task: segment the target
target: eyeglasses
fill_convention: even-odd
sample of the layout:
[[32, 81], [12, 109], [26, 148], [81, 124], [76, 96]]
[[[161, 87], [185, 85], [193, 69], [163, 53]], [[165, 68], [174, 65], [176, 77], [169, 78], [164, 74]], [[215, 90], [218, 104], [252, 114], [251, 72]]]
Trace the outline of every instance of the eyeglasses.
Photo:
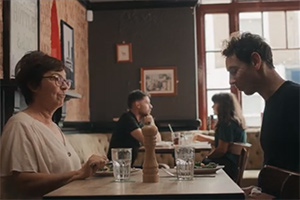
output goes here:
[[67, 79], [69, 80], [67, 80], [62, 77], [58, 75], [53, 75], [49, 76], [41, 77], [43, 78], [48, 78], [53, 81], [55, 81], [55, 84], [59, 87], [63, 86], [65, 84], [66, 87], [67, 85], [67, 88], [70, 88], [72, 80]]

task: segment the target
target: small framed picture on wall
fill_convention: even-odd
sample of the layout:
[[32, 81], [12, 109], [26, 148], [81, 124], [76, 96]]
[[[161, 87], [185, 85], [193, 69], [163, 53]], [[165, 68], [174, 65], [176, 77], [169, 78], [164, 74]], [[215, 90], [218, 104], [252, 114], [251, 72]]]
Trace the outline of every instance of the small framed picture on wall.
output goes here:
[[123, 43], [121, 44], [117, 44], [116, 47], [117, 61], [118, 63], [123, 62], [132, 62], [132, 44], [130, 43]]
[[72, 80], [70, 89], [75, 89], [74, 69], [74, 31], [72, 27], [68, 24], [62, 20], [61, 21], [61, 37], [62, 55], [62, 59], [65, 65], [66, 69], [66, 78]]

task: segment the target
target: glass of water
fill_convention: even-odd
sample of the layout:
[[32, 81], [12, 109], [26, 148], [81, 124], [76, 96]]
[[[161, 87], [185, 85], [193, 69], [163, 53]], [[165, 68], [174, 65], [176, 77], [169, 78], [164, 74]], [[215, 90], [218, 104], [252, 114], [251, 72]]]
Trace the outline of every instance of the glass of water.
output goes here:
[[175, 149], [176, 168], [177, 175], [177, 179], [180, 180], [192, 180], [194, 176], [194, 167], [195, 151], [194, 147], [186, 146], [177, 146]]
[[129, 179], [130, 177], [131, 166], [132, 156], [132, 149], [130, 148], [112, 148], [111, 151], [112, 158], [113, 164], [113, 172], [115, 180], [116, 181], [124, 181]]

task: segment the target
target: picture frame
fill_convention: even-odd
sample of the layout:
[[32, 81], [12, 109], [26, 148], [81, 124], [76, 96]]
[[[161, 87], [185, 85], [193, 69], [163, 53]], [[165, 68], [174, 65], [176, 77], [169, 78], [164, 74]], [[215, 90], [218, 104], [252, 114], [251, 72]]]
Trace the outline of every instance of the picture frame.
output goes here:
[[118, 63], [125, 62], [132, 62], [132, 44], [130, 43], [123, 43], [121, 44], [116, 44], [116, 51], [117, 61]]
[[71, 84], [70, 89], [75, 89], [75, 82], [74, 75], [75, 71], [74, 66], [74, 31], [72, 27], [64, 21], [62, 20], [60, 21], [61, 29], [61, 44], [62, 60], [66, 68], [65, 67], [66, 75], [66, 79], [68, 79], [72, 81]]
[[148, 93], [152, 96], [173, 96], [177, 95], [177, 68], [175, 67], [149, 67], [145, 68], [141, 68], [141, 90], [142, 90]]
[[[39, 4], [38, 0], [30, 0], [26, 1], [22, 0], [16, 0], [12, 1], [8, 1], [10, 9], [9, 14], [9, 48], [10, 52], [9, 53], [9, 67], [7, 75], [9, 79], [15, 79], [16, 73], [15, 69], [18, 62], [24, 55], [30, 51], [39, 50]], [[29, 21], [31, 23], [26, 23]]]

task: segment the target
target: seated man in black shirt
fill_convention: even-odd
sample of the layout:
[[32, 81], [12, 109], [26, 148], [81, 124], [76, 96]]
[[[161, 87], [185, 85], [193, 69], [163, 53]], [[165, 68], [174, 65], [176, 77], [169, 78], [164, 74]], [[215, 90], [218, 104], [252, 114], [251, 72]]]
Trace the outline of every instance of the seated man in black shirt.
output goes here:
[[[134, 90], [129, 94], [127, 103], [129, 110], [122, 115], [118, 121], [115, 129], [112, 136], [108, 153], [108, 158], [111, 159], [111, 148], [132, 148], [132, 162], [133, 164], [137, 156], [139, 147], [143, 144], [144, 137], [141, 129], [144, 124], [154, 124], [154, 120], [150, 114], [153, 107], [150, 102], [150, 95], [140, 90]], [[159, 132], [156, 137], [157, 141], [161, 141], [161, 136]]]

